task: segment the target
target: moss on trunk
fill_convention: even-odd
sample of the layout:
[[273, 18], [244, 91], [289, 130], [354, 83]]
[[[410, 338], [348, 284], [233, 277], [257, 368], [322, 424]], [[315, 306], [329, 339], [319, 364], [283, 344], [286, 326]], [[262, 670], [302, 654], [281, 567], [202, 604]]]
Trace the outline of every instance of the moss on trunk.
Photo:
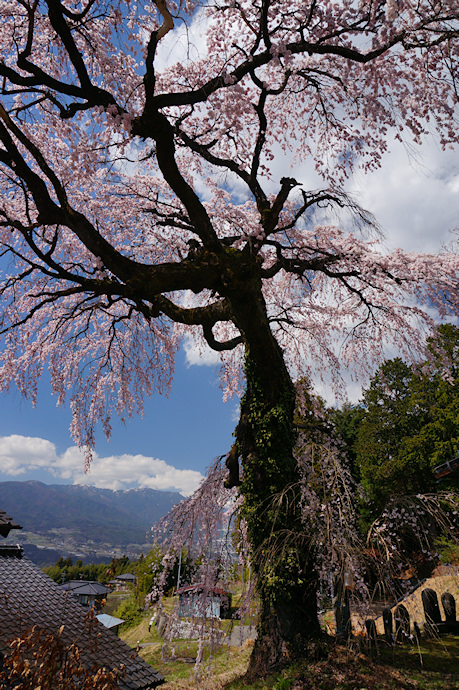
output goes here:
[[316, 594], [317, 588], [313, 555], [310, 551], [300, 516], [300, 491], [298, 469], [293, 455], [294, 437], [293, 420], [295, 397], [294, 387], [284, 365], [276, 369], [268, 379], [249, 353], [246, 359], [247, 390], [241, 405], [241, 421], [238, 427], [237, 442], [243, 463], [243, 477], [241, 488], [244, 498], [242, 516], [247, 524], [248, 538], [252, 548], [252, 565], [257, 575], [257, 586], [261, 604], [257, 639], [253, 652], [248, 674], [253, 677], [262, 675], [294, 659], [305, 656], [310, 641], [320, 636], [317, 612]]

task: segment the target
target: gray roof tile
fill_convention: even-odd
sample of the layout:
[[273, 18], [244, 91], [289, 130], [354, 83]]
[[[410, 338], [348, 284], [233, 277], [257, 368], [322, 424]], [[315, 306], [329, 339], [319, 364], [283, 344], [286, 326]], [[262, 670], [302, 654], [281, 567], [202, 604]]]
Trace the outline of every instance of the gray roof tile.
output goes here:
[[64, 591], [70, 591], [74, 594], [95, 595], [103, 595], [109, 593], [110, 589], [106, 587], [95, 581], [74, 580], [60, 585], [60, 589]]

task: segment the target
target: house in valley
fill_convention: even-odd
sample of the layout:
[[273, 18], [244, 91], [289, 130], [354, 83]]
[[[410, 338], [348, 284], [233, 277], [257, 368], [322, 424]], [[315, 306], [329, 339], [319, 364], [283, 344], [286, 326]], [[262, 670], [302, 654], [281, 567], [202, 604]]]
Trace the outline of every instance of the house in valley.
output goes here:
[[61, 590], [69, 592], [81, 605], [89, 608], [94, 607], [98, 612], [102, 607], [102, 603], [111, 589], [95, 581], [72, 580], [60, 585]]

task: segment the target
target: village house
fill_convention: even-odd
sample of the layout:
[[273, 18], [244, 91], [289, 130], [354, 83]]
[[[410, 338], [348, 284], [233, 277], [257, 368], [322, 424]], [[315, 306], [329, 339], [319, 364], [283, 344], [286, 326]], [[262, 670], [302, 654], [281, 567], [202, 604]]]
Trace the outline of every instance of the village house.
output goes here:
[[230, 612], [232, 594], [218, 587], [205, 588], [201, 583], [179, 588], [176, 592], [179, 598], [179, 606], [178, 613], [179, 617], [192, 617], [223, 618]]
[[95, 581], [72, 580], [60, 585], [61, 590], [70, 592], [80, 605], [91, 608], [94, 607], [98, 612], [102, 607], [102, 603], [111, 589]]
[[132, 587], [136, 586], [136, 576], [130, 573], [119, 575], [107, 583], [111, 586], [114, 587], [115, 591], [128, 591]]

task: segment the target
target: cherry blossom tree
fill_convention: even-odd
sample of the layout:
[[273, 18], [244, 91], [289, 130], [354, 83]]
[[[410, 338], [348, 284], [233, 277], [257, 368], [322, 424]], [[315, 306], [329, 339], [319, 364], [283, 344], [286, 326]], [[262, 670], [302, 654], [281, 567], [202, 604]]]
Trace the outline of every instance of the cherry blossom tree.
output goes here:
[[[384, 358], [388, 342], [409, 357], [423, 346], [418, 332], [457, 307], [458, 258], [452, 252], [429, 256], [385, 251], [370, 232], [374, 221], [341, 190], [345, 179], [357, 166], [369, 171], [380, 165], [390, 131], [419, 143], [433, 129], [444, 147], [457, 142], [457, 86], [459, 10], [457, 0], [374, 0], [350, 1], [246, 0], [124, 2], [99, 0], [1, 0], [0, 121], [2, 291], [1, 389], [14, 385], [35, 400], [38, 379], [46, 367], [60, 403], [71, 389], [74, 439], [91, 452], [97, 423], [110, 435], [110, 415], [141, 413], [144, 396], [168, 390], [174, 370], [174, 356], [185, 336], [222, 354], [222, 379], [229, 394], [245, 388], [234, 444], [227, 457], [227, 486], [238, 486], [261, 606], [258, 638], [252, 658], [252, 672], [258, 673], [304, 653], [306, 642], [318, 635], [314, 553], [298, 546], [304, 530], [297, 501], [300, 476], [293, 454], [295, 393], [292, 378], [309, 375], [314, 364], [340, 385], [339, 366], [353, 364], [367, 372]], [[325, 188], [310, 191], [290, 175], [289, 162], [279, 180], [272, 166], [298, 159], [313, 159]], [[278, 558], [266, 563], [266, 548], [282, 542]], [[333, 226], [331, 211], [344, 212], [342, 227]]]

